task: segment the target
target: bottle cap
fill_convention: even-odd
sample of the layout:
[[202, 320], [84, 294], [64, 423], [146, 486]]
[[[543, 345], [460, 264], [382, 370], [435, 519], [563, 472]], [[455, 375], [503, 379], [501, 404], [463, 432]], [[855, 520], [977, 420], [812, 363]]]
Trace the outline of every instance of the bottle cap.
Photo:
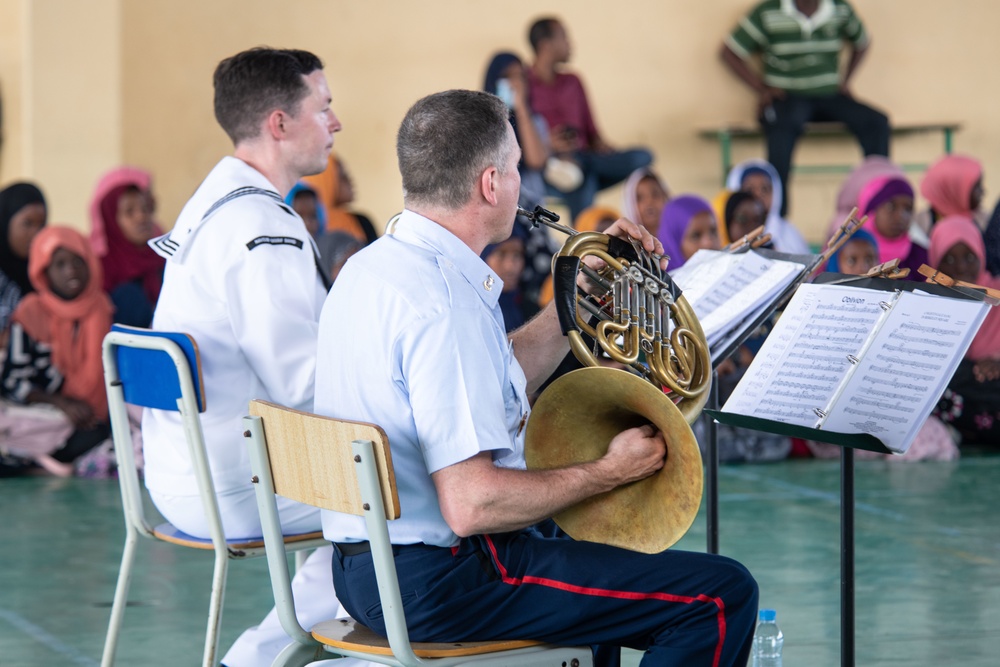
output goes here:
[[776, 611], [771, 609], [761, 609], [759, 612], [759, 621], [764, 622], [774, 622], [776, 619]]

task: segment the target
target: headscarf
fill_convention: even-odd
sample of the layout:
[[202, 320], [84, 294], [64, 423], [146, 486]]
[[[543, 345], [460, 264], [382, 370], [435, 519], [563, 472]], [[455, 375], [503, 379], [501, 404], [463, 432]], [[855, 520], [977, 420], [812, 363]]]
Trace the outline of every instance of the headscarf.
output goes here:
[[787, 253], [798, 254], [809, 254], [810, 247], [796, 227], [790, 222], [782, 217], [780, 213], [784, 197], [781, 180], [773, 166], [764, 159], [751, 159], [740, 163], [731, 169], [726, 182], [726, 188], [732, 191], [742, 190], [742, 184], [747, 173], [762, 172], [770, 177], [772, 188], [772, 203], [766, 217], [765, 232], [771, 235], [772, 243], [776, 250]]
[[632, 172], [626, 181], [623, 188], [623, 197], [622, 212], [624, 217], [633, 222], [641, 225], [641, 217], [637, 203], [637, 189], [639, 184], [644, 178], [649, 177], [653, 178], [668, 196], [669, 200], [669, 191], [666, 182], [661, 179], [657, 174], [647, 167], [643, 167]]
[[870, 233], [863, 229], [856, 229], [845, 244], [840, 247], [829, 259], [825, 270], [831, 272], [840, 273], [839, 260], [840, 253], [847, 244], [856, 241], [861, 241], [869, 243], [876, 250], [876, 256], [878, 256], [878, 243], [875, 237]]
[[[110, 292], [127, 282], [140, 281], [145, 295], [151, 304], [156, 304], [161, 287], [165, 260], [146, 244], [136, 246], [126, 238], [117, 221], [119, 199], [132, 186], [147, 194], [151, 191], [151, 176], [149, 172], [133, 167], [125, 166], [110, 171], [103, 175], [96, 188], [90, 204], [91, 227], [90, 242], [96, 257], [100, 258], [103, 269], [103, 291]], [[154, 222], [154, 237], [163, 235], [161, 227]]]
[[913, 197], [914, 193], [912, 187], [904, 176], [892, 175], [878, 177], [869, 182], [862, 190], [859, 199], [858, 206], [860, 214], [869, 216], [863, 227], [875, 237], [879, 248], [879, 262], [883, 263], [896, 258], [902, 260], [908, 257], [913, 244], [908, 233], [904, 233], [897, 238], [891, 239], [880, 233], [875, 224], [875, 213], [879, 206], [897, 196], [902, 195]]
[[[839, 228], [844, 222], [852, 209], [858, 206], [860, 193], [867, 184], [876, 178], [884, 176], [894, 176], [905, 177], [902, 169], [883, 156], [872, 155], [865, 158], [847, 177], [843, 182], [838, 193], [836, 203], [836, 211], [830, 221], [828, 227], [827, 239], [832, 238]], [[862, 217], [860, 211], [857, 217]]]
[[[981, 232], [970, 216], [966, 215], [947, 216], [936, 223], [932, 229], [929, 253], [929, 264], [938, 269], [943, 256], [957, 243], [962, 242], [976, 255], [980, 262], [980, 272], [975, 284], [985, 287], [1000, 288], [1000, 280], [991, 276], [985, 268], [985, 249]], [[966, 354], [966, 358], [976, 361], [991, 358], [1000, 358], [1000, 307], [992, 307], [976, 335]]]
[[25, 207], [32, 204], [46, 204], [43, 194], [35, 185], [25, 182], [15, 183], [0, 191], [0, 270], [9, 278], [18, 285], [23, 295], [34, 291], [29, 276], [28, 259], [15, 256], [9, 244], [9, 233], [11, 220], [17, 213]]
[[724, 189], [716, 194], [711, 201], [712, 207], [717, 223], [722, 222], [718, 226], [718, 232], [720, 239], [720, 244], [724, 247], [731, 243], [725, 223], [725, 214], [726, 206], [733, 192], [727, 189]]
[[965, 215], [972, 215], [973, 211], [970, 207], [970, 199], [973, 188], [982, 177], [983, 171], [982, 164], [973, 158], [961, 155], [946, 155], [933, 164], [926, 173], [920, 185], [920, 192], [940, 216]]
[[671, 271], [681, 267], [687, 260], [682, 251], [682, 242], [687, 229], [694, 216], [704, 212], [714, 215], [713, 207], [702, 198], [695, 195], [681, 195], [670, 200], [664, 207], [657, 236], [663, 245], [664, 253], [670, 257], [670, 263], [669, 267]]
[[295, 199], [298, 194], [302, 192], [311, 192], [317, 198], [317, 216], [319, 223], [316, 238], [323, 236], [326, 229], [326, 208], [315, 188], [308, 184], [302, 181], [297, 181], [285, 198], [285, 203], [292, 207]]
[[[37, 342], [51, 346], [53, 364], [65, 376], [61, 391], [64, 395], [86, 402], [102, 422], [107, 419], [108, 411], [103, 379], [102, 342], [112, 323], [113, 304], [102, 288], [102, 268], [86, 240], [79, 232], [65, 227], [46, 227], [35, 238], [31, 246], [29, 262], [30, 279], [37, 292], [23, 297], [12, 319], [23, 326], [26, 333]], [[63, 300], [51, 290], [45, 273], [57, 248], [63, 248], [85, 259], [90, 272], [89, 282], [80, 295], [70, 301]]]
[[591, 206], [580, 213], [576, 218], [574, 227], [578, 232], [596, 231], [598, 223], [603, 220], [609, 218], [616, 221], [622, 216], [616, 209], [604, 206]]
[[357, 217], [347, 211], [337, 199], [339, 191], [340, 179], [340, 172], [335, 153], [329, 155], [327, 168], [319, 174], [304, 177], [302, 180], [316, 192], [321, 206], [325, 209], [326, 232], [344, 231], [367, 243], [369, 240]]

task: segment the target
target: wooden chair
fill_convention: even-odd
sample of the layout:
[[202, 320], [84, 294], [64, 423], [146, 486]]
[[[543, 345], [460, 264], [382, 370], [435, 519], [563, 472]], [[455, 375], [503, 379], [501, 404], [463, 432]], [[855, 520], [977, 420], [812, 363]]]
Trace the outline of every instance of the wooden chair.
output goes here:
[[[252, 401], [244, 435], [249, 439], [256, 492], [263, 528], [273, 592], [281, 624], [294, 641], [276, 659], [274, 667], [300, 667], [324, 652], [365, 659], [384, 664], [411, 667], [430, 664], [442, 667], [463, 664], [574, 667], [593, 664], [590, 647], [557, 647], [530, 640], [433, 644], [409, 642], [386, 520], [400, 517], [400, 506], [387, 437], [378, 426], [311, 415], [261, 401]], [[307, 633], [296, 620], [286, 560], [281, 550], [281, 539], [274, 494], [326, 509], [365, 517], [388, 639], [350, 619], [320, 622]]]
[[[126, 538], [102, 660], [102, 667], [109, 667], [113, 664], [126, 605], [139, 536], [195, 549], [213, 551], [215, 559], [203, 660], [204, 667], [217, 667], [216, 654], [229, 561], [265, 555], [263, 538], [229, 541], [225, 539], [207, 456], [199, 414], [206, 409], [198, 350], [195, 341], [186, 334], [161, 332], [115, 325], [103, 342], [103, 364], [126, 528]], [[183, 424], [200, 494], [212, 537], [203, 539], [187, 535], [168, 522], [153, 526], [147, 518], [131, 440], [126, 404], [179, 412]], [[284, 537], [292, 550], [312, 549], [328, 545], [319, 532]]]

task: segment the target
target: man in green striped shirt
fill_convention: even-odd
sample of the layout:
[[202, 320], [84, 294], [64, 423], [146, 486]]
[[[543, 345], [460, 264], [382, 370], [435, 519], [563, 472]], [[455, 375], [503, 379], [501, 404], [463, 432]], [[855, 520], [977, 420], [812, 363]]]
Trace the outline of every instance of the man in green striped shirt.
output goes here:
[[[760, 118], [768, 143], [768, 159], [778, 172], [786, 193], [781, 213], [785, 215], [788, 202], [788, 180], [793, 149], [806, 124], [811, 121], [840, 121], [857, 137], [865, 155], [888, 155], [890, 132], [888, 118], [882, 113], [854, 99], [847, 85], [871, 42], [862, 23], [846, 0], [764, 0], [742, 19], [724, 41], [720, 56], [730, 69], [758, 94]], [[840, 52], [846, 43], [851, 52], [845, 72], [841, 75], [839, 65]], [[762, 75], [750, 66], [750, 59], [759, 53], [763, 66]]]

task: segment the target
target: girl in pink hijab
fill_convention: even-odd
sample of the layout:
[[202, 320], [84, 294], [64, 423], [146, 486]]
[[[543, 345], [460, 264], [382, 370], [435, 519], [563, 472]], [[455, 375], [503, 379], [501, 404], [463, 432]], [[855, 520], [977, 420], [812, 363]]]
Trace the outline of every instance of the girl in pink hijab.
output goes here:
[[937, 221], [947, 216], [960, 215], [971, 217], [980, 229], [985, 229], [988, 217], [980, 208], [984, 196], [982, 163], [972, 157], [961, 155], [946, 155], [929, 168], [920, 185], [920, 193], [931, 207], [915, 217], [914, 223], [928, 238], [932, 228]]
[[[993, 307], [989, 312], [952, 379], [939, 407], [941, 418], [949, 421], [962, 435], [964, 442], [998, 445], [1000, 441], [1000, 307]], [[956, 279], [987, 287], [1000, 288], [1000, 280], [991, 276], [985, 269], [985, 249], [981, 232], [970, 216], [953, 214], [938, 221], [932, 229], [929, 259], [931, 266]]]

